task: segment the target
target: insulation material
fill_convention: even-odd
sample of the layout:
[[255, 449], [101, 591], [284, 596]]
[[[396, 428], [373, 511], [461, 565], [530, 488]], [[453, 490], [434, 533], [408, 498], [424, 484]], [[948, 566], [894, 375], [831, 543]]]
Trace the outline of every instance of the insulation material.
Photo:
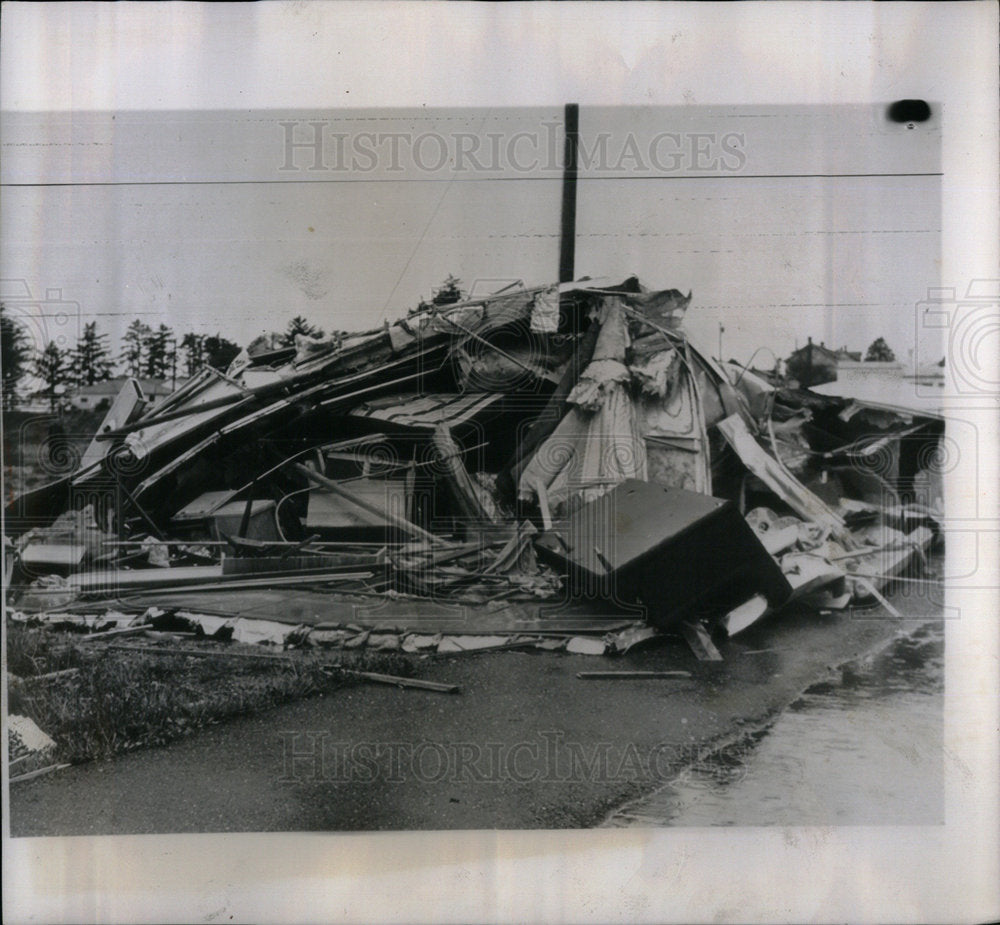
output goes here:
[[436, 649], [440, 653], [471, 651], [482, 649], [498, 648], [510, 643], [510, 637], [498, 635], [466, 635], [462, 636], [444, 636]]
[[285, 624], [267, 620], [239, 618], [232, 622], [233, 630], [232, 638], [234, 642], [249, 644], [258, 644], [265, 643], [279, 645], [283, 645], [288, 636], [301, 631], [302, 627], [295, 627]]
[[550, 436], [540, 447], [522, 473], [519, 486], [522, 498], [537, 496], [544, 515], [561, 507], [574, 495], [579, 494], [585, 502], [595, 499], [620, 482], [632, 478], [645, 480], [647, 471], [645, 447], [639, 432], [636, 410], [626, 387], [631, 375], [623, 361], [630, 340], [620, 300], [609, 299], [604, 308], [604, 317], [592, 360], [569, 395], [570, 410]]
[[668, 329], [680, 331], [684, 317], [692, 299], [691, 291], [685, 297], [679, 290], [669, 289], [650, 292], [623, 294], [621, 297], [625, 304], [638, 311], [651, 322]]
[[179, 611], [176, 616], [181, 619], [200, 629], [205, 636], [211, 637], [216, 635], [223, 629], [231, 626], [232, 620], [228, 617], [206, 614], [200, 614], [183, 611]]
[[559, 286], [554, 286], [536, 294], [532, 302], [530, 328], [533, 333], [554, 333], [558, 332], [559, 314]]
[[672, 393], [680, 373], [681, 363], [677, 351], [669, 347], [656, 353], [635, 359], [630, 367], [631, 375], [644, 395], [661, 398], [665, 398]]

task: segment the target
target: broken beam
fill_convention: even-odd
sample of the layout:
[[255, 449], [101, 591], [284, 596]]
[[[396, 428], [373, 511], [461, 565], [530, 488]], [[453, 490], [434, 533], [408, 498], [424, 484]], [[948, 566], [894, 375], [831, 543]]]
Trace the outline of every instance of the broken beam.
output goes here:
[[704, 661], [722, 661], [723, 657], [712, 641], [708, 633], [700, 623], [682, 622], [679, 627], [681, 633], [698, 659]]
[[633, 671], [625, 670], [609, 670], [607, 671], [586, 671], [577, 673], [577, 678], [587, 680], [631, 680], [681, 678], [691, 678], [691, 672], [680, 670], [659, 670], [647, 671], [637, 670]]
[[365, 679], [377, 683], [395, 686], [427, 690], [444, 693], [458, 693], [460, 688], [456, 685], [422, 680], [349, 669], [335, 669], [349, 675]]

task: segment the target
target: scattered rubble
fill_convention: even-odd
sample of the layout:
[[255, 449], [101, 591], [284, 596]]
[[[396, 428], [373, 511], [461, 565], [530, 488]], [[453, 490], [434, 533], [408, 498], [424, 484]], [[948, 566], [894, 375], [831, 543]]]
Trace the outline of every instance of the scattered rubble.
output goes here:
[[291, 349], [261, 338], [223, 373], [206, 367], [154, 408], [143, 408], [140, 390], [127, 383], [74, 473], [11, 500], [5, 511], [8, 602], [12, 619], [115, 633], [174, 631], [291, 648], [353, 648], [437, 655], [528, 647], [600, 655], [619, 654], [662, 633], [681, 633], [702, 658], [717, 658], [711, 633], [734, 633], [783, 608], [832, 609], [873, 600], [886, 607], [884, 585], [921, 563], [940, 534], [940, 496], [934, 470], [944, 421], [931, 415], [783, 388], [697, 350], [681, 325], [692, 298], [674, 290], [649, 292], [634, 277], [612, 287], [585, 281], [513, 290], [449, 304], [424, 303], [406, 318], [369, 331], [298, 338]]

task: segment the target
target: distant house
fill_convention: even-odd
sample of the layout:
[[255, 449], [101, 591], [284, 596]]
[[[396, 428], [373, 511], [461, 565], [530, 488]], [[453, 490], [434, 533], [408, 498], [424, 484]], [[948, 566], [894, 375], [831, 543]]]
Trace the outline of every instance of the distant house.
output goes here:
[[836, 352], [825, 347], [825, 344], [814, 344], [810, 336], [806, 345], [794, 351], [789, 357], [786, 364], [788, 376], [798, 382], [802, 388], [837, 380], [836, 370], [839, 359]]
[[[69, 403], [75, 408], [82, 410], [91, 410], [108, 406], [119, 393], [128, 377], [119, 377], [80, 387], [69, 396]], [[173, 391], [168, 381], [156, 379], [138, 379], [139, 386], [146, 400], [151, 406], [155, 406]]]
[[43, 389], [32, 391], [18, 405], [19, 410], [28, 412], [39, 413], [49, 412], [53, 406], [57, 407], [65, 401], [65, 389], [61, 386], [57, 386], [53, 392], [48, 389]]
[[838, 370], [845, 364], [860, 362], [862, 353], [847, 350], [846, 346], [836, 349], [826, 348], [825, 343], [815, 344], [810, 337], [808, 343], [791, 354], [786, 363], [787, 373], [790, 378], [796, 380], [802, 388], [835, 381], [838, 377]]

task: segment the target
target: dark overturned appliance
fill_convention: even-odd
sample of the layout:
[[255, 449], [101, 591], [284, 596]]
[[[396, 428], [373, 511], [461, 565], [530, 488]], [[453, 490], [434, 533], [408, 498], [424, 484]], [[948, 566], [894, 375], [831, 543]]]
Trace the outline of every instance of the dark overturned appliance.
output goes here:
[[[691, 297], [674, 290], [648, 291], [633, 277], [617, 285], [595, 280], [512, 290], [448, 305], [423, 305], [406, 318], [369, 331], [296, 338], [295, 348], [276, 349], [264, 338], [250, 345], [224, 373], [205, 368], [153, 409], [146, 409], [135, 387], [120, 395], [81, 460], [56, 481], [8, 503], [5, 526], [17, 564], [12, 581], [23, 586], [48, 576], [46, 563], [59, 559], [75, 588], [98, 587], [94, 569], [117, 570], [128, 587], [142, 587], [145, 569], [158, 590], [171, 584], [163, 569], [187, 569], [193, 582], [295, 582], [294, 562], [319, 556], [332, 578], [323, 587], [372, 595], [387, 607], [394, 592], [472, 604], [549, 601], [583, 593], [582, 577], [618, 582], [609, 594], [641, 599], [657, 624], [741, 606], [738, 624], [781, 606], [791, 585], [793, 600], [836, 585], [838, 602], [853, 579], [841, 566], [855, 549], [896, 551], [927, 543], [913, 531], [934, 525], [927, 506], [912, 503], [943, 425], [937, 418], [873, 411], [845, 400], [775, 389], [738, 370], [728, 372], [692, 344], [681, 327]], [[595, 507], [630, 511], [630, 530], [609, 523], [588, 547], [584, 512]], [[231, 565], [238, 558], [275, 563], [271, 574], [255, 567], [253, 580]], [[889, 457], [895, 468], [872, 474], [866, 462]], [[324, 570], [313, 563], [303, 581]]]
[[626, 605], [640, 601], [650, 623], [661, 627], [697, 617], [725, 613], [759, 593], [776, 609], [786, 602], [792, 589], [779, 567], [731, 501], [628, 479], [606, 494], [578, 509], [566, 520], [553, 525], [536, 543], [539, 555], [568, 572], [573, 593], [583, 596], [599, 596]]

